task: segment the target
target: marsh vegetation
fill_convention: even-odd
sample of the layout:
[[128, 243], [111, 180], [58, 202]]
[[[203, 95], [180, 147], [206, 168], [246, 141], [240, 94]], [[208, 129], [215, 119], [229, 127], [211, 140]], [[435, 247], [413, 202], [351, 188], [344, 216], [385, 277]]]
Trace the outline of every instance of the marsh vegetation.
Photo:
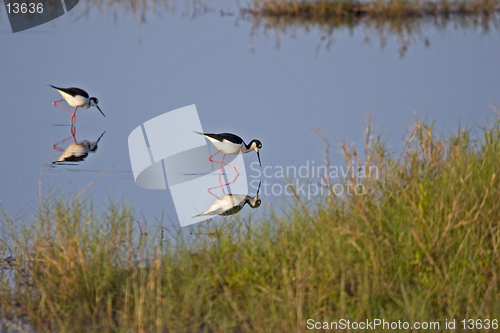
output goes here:
[[482, 0], [452, 1], [446, 0], [432, 1], [410, 0], [355, 1], [333, 0], [302, 1], [254, 0], [251, 6], [242, 9], [242, 14], [252, 20], [254, 34], [258, 30], [271, 31], [276, 39], [276, 47], [280, 47], [280, 37], [286, 35], [296, 35], [298, 31], [320, 31], [320, 37], [316, 53], [323, 47], [329, 48], [334, 42], [336, 33], [346, 30], [353, 34], [358, 31], [365, 35], [364, 42], [368, 42], [372, 39], [378, 39], [380, 48], [384, 48], [390, 38], [395, 38], [401, 56], [404, 56], [411, 43], [420, 42], [429, 47], [431, 42], [425, 32], [431, 29], [435, 29], [439, 31], [451, 30], [480, 31], [485, 34], [492, 30], [498, 30], [499, 25], [498, 16], [500, 9], [500, 0]]
[[383, 318], [389, 321], [439, 321], [469, 318], [500, 318], [500, 203], [500, 117], [483, 127], [461, 128], [444, 136], [435, 132], [434, 125], [415, 120], [402, 152], [391, 153], [382, 140], [370, 130], [366, 131], [364, 153], [348, 143], [340, 145], [347, 167], [378, 166], [379, 178], [349, 179], [354, 183], [362, 182], [370, 190], [363, 196], [327, 196], [308, 202], [299, 196], [279, 214], [271, 213], [265, 218], [243, 218], [211, 227], [210, 233], [201, 225], [189, 236], [158, 224], [158, 231], [147, 233], [137, 227], [137, 215], [125, 204], [110, 204], [106, 212], [98, 215], [90, 201], [81, 199], [71, 202], [53, 197], [44, 198], [37, 219], [25, 225], [4, 212], [1, 225], [0, 255], [4, 259], [0, 273], [0, 311], [2, 327], [20, 331], [77, 332], [93, 331], [116, 332], [306, 332], [306, 320], [327, 321], [339, 318], [361, 321]]

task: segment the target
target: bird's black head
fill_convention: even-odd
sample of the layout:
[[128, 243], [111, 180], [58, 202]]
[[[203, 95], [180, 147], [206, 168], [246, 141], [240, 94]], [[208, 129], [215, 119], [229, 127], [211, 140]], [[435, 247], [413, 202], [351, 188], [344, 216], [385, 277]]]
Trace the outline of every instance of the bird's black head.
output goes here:
[[98, 105], [98, 99], [94, 97], [91, 97], [89, 100], [90, 107], [91, 106], [96, 107], [104, 117], [105, 117], [104, 113], [101, 110]]
[[255, 150], [257, 151], [261, 149], [262, 147], [262, 145], [260, 141], [255, 139], [251, 141], [249, 145]]
[[260, 166], [261, 164], [260, 158], [259, 151], [262, 147], [262, 145], [260, 141], [255, 139], [251, 141], [247, 147], [247, 149], [252, 150], [254, 150], [257, 154], [259, 162]]
[[261, 203], [261, 199], [259, 198], [258, 198], [253, 202], [249, 202], [249, 206], [254, 209], [260, 207]]
[[260, 190], [261, 182], [259, 182], [258, 189], [256, 195], [252, 198], [250, 199], [249, 203], [250, 207], [254, 208], [258, 208], [261, 204], [261, 200], [258, 195]]

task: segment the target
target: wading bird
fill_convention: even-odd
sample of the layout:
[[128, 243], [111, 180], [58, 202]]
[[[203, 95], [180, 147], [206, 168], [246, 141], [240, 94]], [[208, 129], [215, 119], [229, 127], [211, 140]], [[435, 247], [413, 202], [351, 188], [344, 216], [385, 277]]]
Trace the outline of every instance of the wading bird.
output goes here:
[[[259, 151], [262, 147], [261, 141], [253, 139], [248, 145], [238, 136], [230, 133], [225, 133], [215, 134], [195, 132], [210, 140], [218, 150], [218, 151], [212, 155], [208, 159], [209, 161], [215, 163], [219, 163], [219, 172], [220, 172], [222, 165], [230, 166], [237, 174], [238, 172], [234, 166], [223, 163], [226, 154], [237, 154], [241, 153], [244, 154], [253, 151], [257, 152], [258, 159], [261, 166]], [[219, 153], [220, 151], [224, 154], [220, 162], [212, 160], [212, 157]]]
[[[59, 88], [51, 85], [51, 87], [57, 90], [63, 97], [63, 99], [53, 102], [53, 105], [73, 115], [70, 122], [72, 126], [76, 119], [76, 111], [78, 107], [85, 109], [92, 107], [96, 107], [101, 113], [105, 118], [104, 114], [99, 107], [97, 98], [93, 97], [89, 97], [89, 94], [85, 91], [81, 89], [73, 87], [71, 88]], [[76, 108], [71, 112], [56, 104], [63, 101], [64, 99], [71, 106]]]

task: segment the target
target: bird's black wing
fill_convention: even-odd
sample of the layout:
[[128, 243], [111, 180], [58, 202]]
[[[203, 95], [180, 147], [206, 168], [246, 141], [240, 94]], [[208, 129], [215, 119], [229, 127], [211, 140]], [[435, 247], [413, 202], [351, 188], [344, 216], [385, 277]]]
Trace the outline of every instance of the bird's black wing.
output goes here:
[[219, 214], [221, 216], [228, 216], [233, 215], [241, 211], [243, 208], [246, 202], [245, 202], [241, 205], [239, 204], [232, 207]]
[[73, 155], [65, 157], [63, 161], [68, 162], [79, 162], [84, 160], [88, 155], [88, 153], [85, 153], [81, 155]]
[[203, 133], [204, 136], [207, 136], [212, 138], [218, 141], [223, 142], [223, 140], [226, 140], [232, 142], [236, 144], [241, 144], [244, 142], [243, 141], [239, 136], [229, 133], [211, 134], [207, 133]]
[[75, 87], [67, 88], [62, 88], [56, 87], [51, 85], [54, 89], [62, 91], [73, 96], [79, 95], [85, 97], [85, 98], [89, 98], [89, 94], [85, 91], [81, 89]]

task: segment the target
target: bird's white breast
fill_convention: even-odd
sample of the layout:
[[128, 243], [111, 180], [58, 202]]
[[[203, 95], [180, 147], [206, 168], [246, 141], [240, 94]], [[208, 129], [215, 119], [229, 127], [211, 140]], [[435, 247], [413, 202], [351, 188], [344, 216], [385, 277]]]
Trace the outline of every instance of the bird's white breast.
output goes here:
[[241, 149], [241, 144], [236, 144], [226, 140], [223, 140], [222, 142], [215, 140], [210, 140], [214, 145], [217, 149], [221, 150], [223, 153], [228, 154], [236, 154], [240, 153]]
[[223, 194], [219, 199], [214, 202], [211, 207], [199, 215], [217, 215], [221, 214], [234, 207], [244, 204], [244, 200], [246, 199], [247, 195], [238, 195], [240, 194], [233, 195]]
[[81, 156], [89, 153], [89, 146], [88, 142], [85, 140], [78, 144], [73, 143], [68, 146], [64, 151], [61, 156], [58, 160], [60, 162], [64, 161], [69, 158], [73, 156], [75, 157], [79, 157]]
[[68, 104], [73, 107], [80, 107], [85, 108], [85, 109], [89, 107], [88, 103], [88, 99], [82, 96], [76, 95], [78, 96], [73, 96], [62, 91], [59, 91]]

